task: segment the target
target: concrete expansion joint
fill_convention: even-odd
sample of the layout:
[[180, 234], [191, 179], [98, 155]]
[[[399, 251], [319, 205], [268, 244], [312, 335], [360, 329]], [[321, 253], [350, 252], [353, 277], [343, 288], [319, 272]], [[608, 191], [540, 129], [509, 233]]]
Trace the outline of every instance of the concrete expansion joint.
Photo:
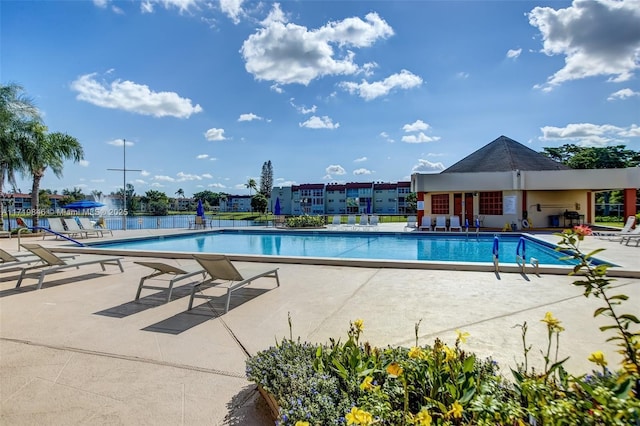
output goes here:
[[206, 373], [211, 374], [247, 380], [244, 373], [239, 373], [201, 367], [156, 360], [138, 357], [84, 349], [65, 346], [52, 345], [19, 339], [0, 337], [0, 341], [2, 341], [39, 347], [61, 351], [65, 351], [114, 359], [120, 359], [126, 361], [136, 362], [161, 366]]

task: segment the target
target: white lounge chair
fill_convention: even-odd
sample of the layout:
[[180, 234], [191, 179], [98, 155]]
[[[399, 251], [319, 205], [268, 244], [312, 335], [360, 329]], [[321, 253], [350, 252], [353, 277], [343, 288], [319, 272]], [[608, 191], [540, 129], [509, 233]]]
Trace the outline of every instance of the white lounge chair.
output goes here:
[[356, 225], [356, 216], [354, 215], [348, 215], [347, 220], [347, 222], [344, 228], [354, 230]]
[[258, 278], [265, 277], [275, 278], [278, 286], [280, 286], [278, 274], [278, 268], [266, 268], [261, 266], [258, 268], [245, 268], [242, 273], [234, 266], [226, 256], [213, 254], [194, 254], [193, 256], [204, 268], [211, 278], [204, 280], [193, 287], [189, 303], [188, 310], [192, 309], [194, 298], [214, 299], [214, 297], [196, 293], [201, 291], [206, 288], [223, 285], [226, 281], [227, 289], [227, 294], [225, 308], [225, 314], [229, 309], [231, 293], [249, 284]]
[[100, 264], [103, 271], [106, 270], [105, 265], [109, 264], [118, 266], [121, 272], [124, 272], [121, 262], [122, 257], [118, 257], [97, 255], [87, 255], [77, 256], [76, 258], [67, 260], [60, 257], [55, 254], [48, 249], [37, 244], [22, 244], [22, 246], [37, 256], [42, 259], [42, 263], [23, 267], [15, 288], [19, 288], [24, 278], [31, 270], [40, 269], [38, 280], [37, 289], [41, 289], [45, 275], [65, 269], [73, 268], [77, 268], [81, 266], [93, 264]]
[[418, 229], [417, 218], [416, 216], [408, 216], [407, 219], [407, 223], [404, 228], [406, 232], [407, 228], [408, 229], [412, 231]]
[[447, 231], [446, 218], [446, 216], [437, 216], [436, 219], [436, 223], [434, 227], [434, 231], [438, 231], [438, 229], [443, 229], [441, 230]]
[[78, 219], [80, 227], [83, 231], [94, 232], [101, 237], [103, 237], [105, 232], [110, 232], [111, 234], [111, 230], [107, 230], [97, 227], [86, 217], [79, 217]]
[[361, 230], [368, 228], [369, 224], [368, 215], [364, 214], [363, 213], [360, 217], [360, 219], [356, 228], [356, 229]]
[[612, 239], [616, 240], [621, 237], [629, 233], [633, 228], [636, 223], [636, 216], [629, 216], [626, 221], [624, 226], [618, 231], [593, 231], [592, 235], [600, 239]]
[[75, 232], [82, 237], [87, 238], [91, 235], [94, 236], [102, 236], [101, 231], [95, 230], [88, 230], [81, 228], [77, 222], [74, 218], [64, 218], [63, 221], [68, 231]]
[[341, 228], [342, 216], [338, 215], [334, 215], [332, 219], [332, 222], [329, 228], [335, 230]]
[[113, 236], [113, 234], [112, 230], [107, 227], [104, 217], [100, 217], [97, 221], [95, 229], [100, 229], [104, 236], [107, 232], [112, 236]]
[[369, 227], [372, 229], [377, 229], [379, 224], [379, 216], [375, 215], [371, 215], [369, 219]]
[[636, 248], [640, 243], [640, 226], [639, 224], [636, 228], [621, 236], [620, 239], [620, 244], [624, 243], [625, 241], [625, 245], [630, 245], [628, 244], [632, 241], [636, 241]]
[[[63, 236], [74, 237], [80, 234], [76, 231], [71, 231], [64, 228], [63, 222], [61, 218], [53, 217], [49, 217], [51, 218], [47, 218], [49, 226], [48, 230], [52, 231], [57, 240], [59, 236]], [[47, 236], [46, 232], [43, 236], [43, 239]]]
[[180, 268], [160, 262], [142, 261], [136, 261], [134, 263], [153, 269], [154, 272], [141, 278], [139, 284], [136, 295], [134, 300], [139, 300], [142, 288], [161, 290], [165, 290], [165, 287], [162, 287], [150, 285], [144, 285], [145, 281], [151, 279], [156, 280], [160, 280], [159, 276], [168, 275], [175, 277], [169, 280], [167, 299], [166, 302], [170, 302], [174, 284], [179, 281], [201, 274], [203, 281], [206, 277], [206, 271], [199, 264]]
[[[22, 265], [39, 264], [43, 262], [42, 259], [30, 252], [12, 253], [0, 248], [0, 272], [20, 270]], [[74, 258], [74, 255], [66, 255], [59, 257], [63, 258]]]
[[460, 217], [456, 215], [452, 215], [451, 217], [450, 215], [450, 220], [449, 231], [453, 231], [453, 229], [458, 229], [461, 233], [462, 231], [462, 227], [460, 221]]
[[421, 224], [419, 228], [420, 231], [426, 230], [427, 231], [431, 231], [432, 227], [432, 220], [430, 215], [426, 215], [422, 217]]

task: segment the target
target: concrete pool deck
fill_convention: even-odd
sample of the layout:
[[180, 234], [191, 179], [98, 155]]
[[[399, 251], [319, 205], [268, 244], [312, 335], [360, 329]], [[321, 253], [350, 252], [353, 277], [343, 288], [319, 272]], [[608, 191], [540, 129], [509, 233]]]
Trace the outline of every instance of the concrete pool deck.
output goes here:
[[[288, 315], [292, 318], [293, 338], [326, 343], [330, 337], [345, 338], [351, 320], [363, 318], [365, 326], [364, 339], [377, 346], [414, 344], [414, 325], [420, 320], [419, 344], [431, 344], [436, 336], [452, 344], [458, 328], [471, 334], [465, 347], [483, 357], [492, 356], [507, 370], [523, 360], [519, 324], [528, 323], [528, 343], [533, 345], [529, 363], [541, 365], [540, 350], [546, 348], [546, 330], [540, 320], [550, 310], [567, 330], [560, 337], [560, 358], [571, 356], [565, 366], [576, 375], [592, 370], [587, 358], [594, 350], [604, 350], [612, 366], [616, 362], [615, 349], [598, 329], [604, 322], [592, 318], [601, 301], [583, 298], [580, 288], [571, 285], [575, 278], [561, 275], [506, 273], [427, 269], [402, 269], [278, 263], [281, 285], [278, 289], [272, 279], [261, 279], [232, 297], [230, 312], [222, 315], [222, 290], [208, 289], [207, 294], [220, 295], [220, 299], [187, 312], [189, 283], [185, 281], [175, 288], [171, 303], [164, 303], [162, 291], [143, 290], [141, 301], [133, 302], [139, 279], [151, 271], [132, 262], [140, 258], [128, 257], [123, 261], [125, 272], [109, 267], [105, 273], [96, 264], [49, 275], [41, 291], [35, 291], [35, 279], [26, 279], [21, 289], [15, 289], [16, 273], [0, 273], [0, 424], [20, 425], [39, 424], [161, 424], [272, 425], [268, 410], [252, 383], [244, 379], [245, 358], [289, 336]], [[617, 292], [629, 295], [623, 311], [640, 315], [640, 274], [640, 249], [589, 237], [582, 244], [583, 249], [606, 248], [598, 257], [620, 265], [633, 276], [616, 278]], [[159, 231], [114, 231], [113, 239], [139, 235], [154, 235]], [[49, 237], [30, 241], [54, 248], [68, 244]], [[0, 248], [16, 252], [17, 240], [2, 238]], [[194, 263], [187, 259], [162, 259], [176, 266]], [[549, 242], [557, 242], [557, 236], [543, 235]], [[398, 224], [389, 231], [401, 230], [404, 224]]]

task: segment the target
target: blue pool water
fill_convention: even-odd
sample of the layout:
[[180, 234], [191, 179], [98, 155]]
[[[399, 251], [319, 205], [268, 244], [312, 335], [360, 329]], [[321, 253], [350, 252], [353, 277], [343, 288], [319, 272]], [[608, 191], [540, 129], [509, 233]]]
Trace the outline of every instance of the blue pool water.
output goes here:
[[[289, 231], [279, 232], [252, 230], [222, 230], [202, 234], [147, 238], [120, 242], [91, 244], [92, 247], [141, 251], [200, 252], [246, 255], [265, 255], [289, 257], [306, 257], [352, 259], [374, 259], [416, 261], [460, 262], [493, 262], [494, 235], [432, 235], [421, 233], [353, 233], [319, 231], [321, 232], [303, 232]], [[569, 265], [568, 261], [560, 260], [563, 254], [555, 251], [551, 245], [525, 237], [526, 259], [537, 258], [541, 264], [552, 265]], [[516, 251], [520, 235], [499, 235], [499, 255], [500, 263], [516, 263]]]

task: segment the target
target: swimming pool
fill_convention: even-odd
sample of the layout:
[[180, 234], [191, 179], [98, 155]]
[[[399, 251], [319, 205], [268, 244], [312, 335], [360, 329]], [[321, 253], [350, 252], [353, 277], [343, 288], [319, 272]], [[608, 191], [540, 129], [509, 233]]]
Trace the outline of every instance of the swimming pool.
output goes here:
[[[147, 238], [105, 243], [91, 244], [92, 247], [114, 250], [164, 252], [197, 252], [220, 253], [228, 255], [255, 255], [266, 256], [380, 260], [489, 263], [493, 262], [494, 234], [448, 234], [359, 232], [354, 233], [323, 231], [283, 231], [237, 230], [220, 230], [205, 233]], [[545, 242], [533, 239], [525, 236], [527, 261], [532, 257], [537, 258], [541, 265], [571, 265], [568, 261], [560, 259], [564, 254], [554, 251], [555, 247]], [[498, 238], [499, 255], [500, 263], [516, 263], [516, 250], [521, 236], [517, 234], [500, 234]]]

